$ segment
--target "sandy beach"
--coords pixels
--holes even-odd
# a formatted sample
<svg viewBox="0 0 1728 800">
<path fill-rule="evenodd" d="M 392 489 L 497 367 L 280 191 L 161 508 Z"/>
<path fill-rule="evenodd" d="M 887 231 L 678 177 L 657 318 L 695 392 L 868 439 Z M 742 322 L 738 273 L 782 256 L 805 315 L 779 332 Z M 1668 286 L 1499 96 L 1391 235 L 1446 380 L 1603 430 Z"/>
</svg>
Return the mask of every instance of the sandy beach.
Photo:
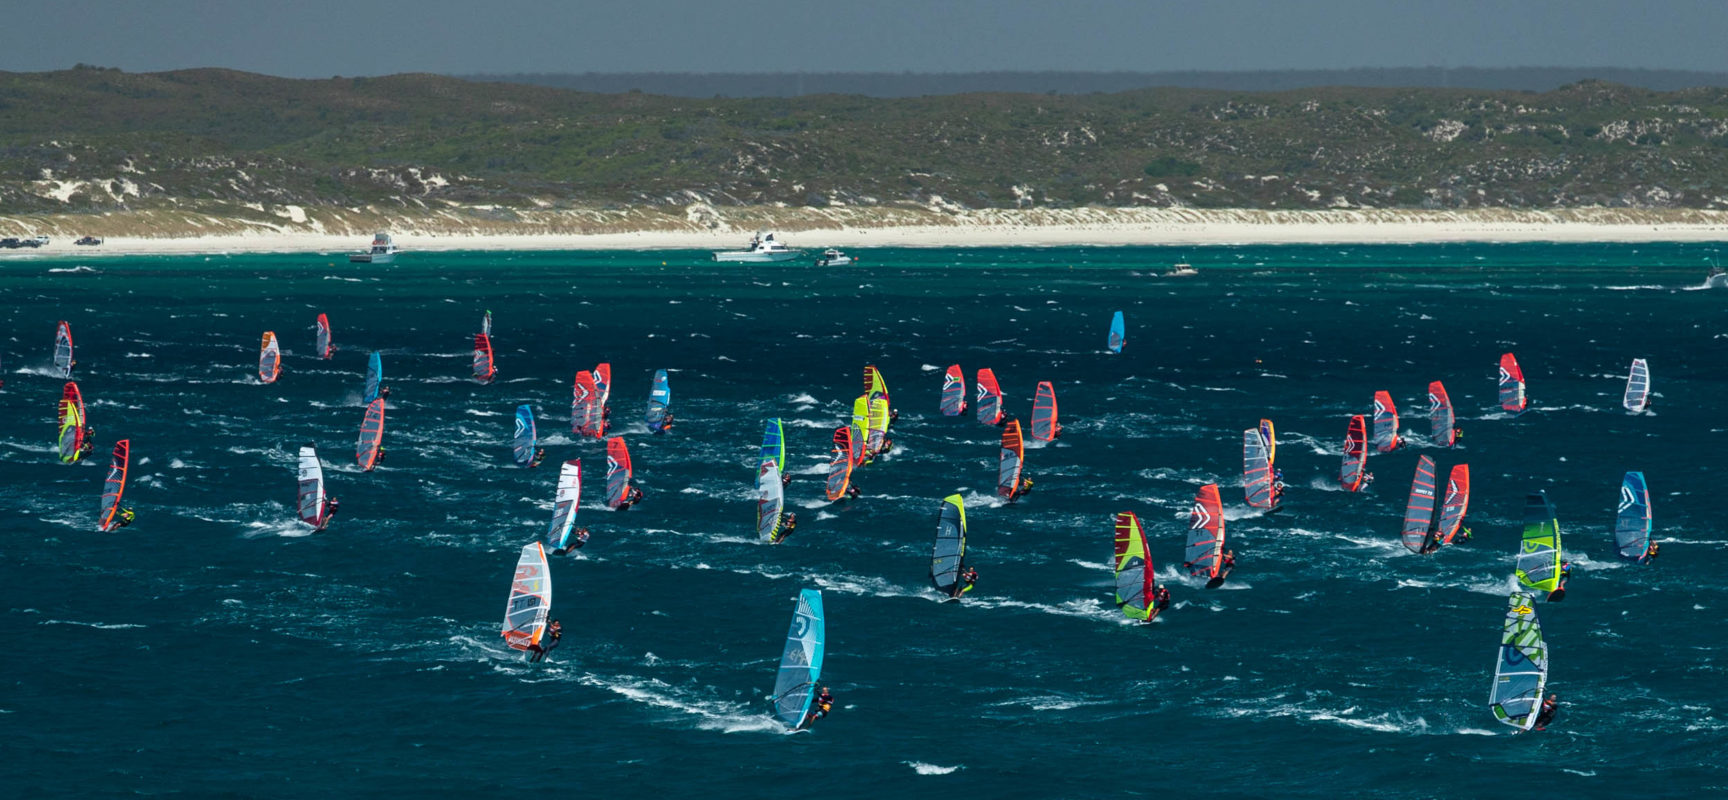
<svg viewBox="0 0 1728 800">
<path fill-rule="evenodd" d="M 1424 211 L 1371 209 L 1304 211 L 1167 209 L 963 210 L 932 208 L 811 209 L 791 208 L 719 208 L 703 205 L 672 212 L 520 212 L 507 221 L 378 214 L 323 214 L 296 209 L 288 224 L 238 217 L 207 217 L 194 228 L 177 218 L 155 218 L 147 212 L 86 217 L 73 215 L 0 217 L 6 235 L 51 234 L 52 242 L 42 248 L 0 251 L 0 258 L 164 254 L 302 252 L 335 254 L 362 250 L 374 230 L 389 230 L 403 252 L 473 250 L 712 250 L 740 248 L 756 230 L 775 231 L 786 244 L 801 249 L 893 247 L 1010 247 L 1479 242 L 1587 242 L 1712 241 L 1728 238 L 1728 212 L 1682 209 L 1613 209 Z M 87 233 L 105 238 L 99 247 L 75 246 L 72 241 Z"/>
</svg>

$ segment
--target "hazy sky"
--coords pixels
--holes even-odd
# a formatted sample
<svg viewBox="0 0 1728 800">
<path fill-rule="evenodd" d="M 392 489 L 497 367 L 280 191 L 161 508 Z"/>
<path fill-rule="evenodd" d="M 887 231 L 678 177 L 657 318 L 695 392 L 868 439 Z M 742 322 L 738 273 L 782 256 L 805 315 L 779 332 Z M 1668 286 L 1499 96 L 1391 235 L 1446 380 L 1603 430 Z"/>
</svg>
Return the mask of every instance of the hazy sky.
<svg viewBox="0 0 1728 800">
<path fill-rule="evenodd" d="M 6 0 L 0 71 L 58 70 L 82 62 L 141 72 L 213 65 L 298 78 L 423 72 L 953 72 L 1007 70 L 1241 70 L 1416 66 L 1600 66 L 1728 71 L 1728 2 L 1717 0 L 1261 0 L 608 0 Z"/>
</svg>

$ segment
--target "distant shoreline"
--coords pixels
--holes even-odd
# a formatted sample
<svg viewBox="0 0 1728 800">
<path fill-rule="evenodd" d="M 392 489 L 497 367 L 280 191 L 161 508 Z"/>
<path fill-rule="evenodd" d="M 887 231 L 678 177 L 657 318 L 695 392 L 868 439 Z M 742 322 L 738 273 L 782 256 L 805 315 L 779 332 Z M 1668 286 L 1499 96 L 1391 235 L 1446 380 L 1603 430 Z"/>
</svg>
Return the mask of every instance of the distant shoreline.
<svg viewBox="0 0 1728 800">
<path fill-rule="evenodd" d="M 52 243 L 39 249 L 0 250 L 0 260 L 165 254 L 319 253 L 340 256 L 363 249 L 374 230 L 389 230 L 404 253 L 438 251 L 671 250 L 728 250 L 741 248 L 756 230 L 777 232 L 782 241 L 816 259 L 824 248 L 933 247 L 1195 246 L 1253 244 L 1371 244 L 1569 242 L 1575 243 L 1728 241 L 1728 212 L 1685 209 L 1571 209 L 1536 211 L 1481 209 L 1454 211 L 1347 209 L 1316 211 L 1085 208 L 1008 210 L 913 207 L 794 208 L 697 206 L 671 210 L 573 211 L 515 211 L 509 221 L 295 209 L 292 220 L 201 216 L 193 223 L 154 212 L 122 212 L 104 215 L 0 216 L 0 236 L 48 234 Z M 72 245 L 82 235 L 103 236 L 104 245 L 92 247 Z"/>
</svg>

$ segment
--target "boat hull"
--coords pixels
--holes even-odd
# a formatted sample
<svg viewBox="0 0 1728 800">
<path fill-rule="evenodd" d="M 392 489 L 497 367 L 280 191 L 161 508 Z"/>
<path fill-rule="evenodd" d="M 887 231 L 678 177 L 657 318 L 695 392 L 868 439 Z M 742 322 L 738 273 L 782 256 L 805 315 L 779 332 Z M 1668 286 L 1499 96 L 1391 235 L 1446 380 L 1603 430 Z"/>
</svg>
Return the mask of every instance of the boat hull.
<svg viewBox="0 0 1728 800">
<path fill-rule="evenodd" d="M 791 261 L 802 256 L 802 251 L 789 251 L 785 252 L 768 253 L 746 252 L 719 252 L 713 253 L 713 261 L 727 263 L 767 263 Z"/>
</svg>

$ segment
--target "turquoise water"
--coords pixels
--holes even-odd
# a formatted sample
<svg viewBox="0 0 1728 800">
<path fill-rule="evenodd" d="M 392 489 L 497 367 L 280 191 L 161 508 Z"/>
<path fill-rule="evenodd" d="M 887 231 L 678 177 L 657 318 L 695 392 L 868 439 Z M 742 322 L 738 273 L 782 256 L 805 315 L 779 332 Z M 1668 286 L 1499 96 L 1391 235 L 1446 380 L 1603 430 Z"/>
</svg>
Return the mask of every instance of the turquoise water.
<svg viewBox="0 0 1728 800">
<path fill-rule="evenodd" d="M 326 255 L 83 259 L 0 262 L 0 489 L 4 656 L 0 661 L 0 785 L 20 796 L 79 792 L 267 795 L 694 792 L 706 797 L 871 796 L 907 791 L 1070 797 L 1472 797 L 1542 788 L 1575 796 L 1706 796 L 1722 789 L 1728 545 L 1717 498 L 1728 358 L 1728 290 L 1701 289 L 1709 246 L 1645 244 L 861 251 L 862 268 L 711 265 L 696 253 L 407 254 L 395 267 L 354 267 Z M 1566 603 L 1540 607 L 1563 711 L 1549 732 L 1513 736 L 1485 708 L 1526 491 L 1553 499 L 1577 573 Z M 549 519 L 557 461 L 581 457 L 589 475 L 580 517 L 594 541 L 553 565 L 554 611 L 567 635 L 549 663 L 529 665 L 497 633 L 517 553 Z M 1055 382 L 1067 434 L 1026 454 L 1037 492 L 1011 507 L 992 497 L 998 430 L 936 412 L 942 367 L 993 368 L 1011 413 L 1026 418 L 1037 381 Z M 56 319 L 70 321 L 100 458 L 120 436 L 132 439 L 135 525 L 113 535 L 93 532 L 104 467 L 55 461 L 52 344 Z M 835 714 L 804 735 L 783 734 L 766 704 L 797 591 L 823 591 Z M 1408 481 L 1422 453 L 1472 466 L 1474 542 L 1419 558 L 1397 543 Z M 865 363 L 881 368 L 900 413 L 894 454 L 860 470 L 861 499 L 828 505 L 821 480 L 832 428 L 848 419 Z M 599 505 L 604 448 L 567 433 L 572 374 L 610 361 L 615 424 L 630 443 L 644 503 L 621 514 Z M 1128 626 L 1111 601 L 1111 518 L 1137 510 L 1176 605 L 1153 626 Z M 1344 425 L 1383 388 L 1399 402 L 1412 448 L 1369 460 L 1380 480 L 1362 495 L 1335 490 Z M 768 417 L 786 419 L 797 534 L 778 547 L 754 542 L 753 459 Z M 1191 497 L 1207 481 L 1222 484 L 1238 572 L 1211 592 L 1177 570 Z M 980 586 L 961 604 L 940 604 L 926 577 L 938 502 L 963 495 Z M 1290 491 L 1278 516 L 1249 515 L 1240 490 L 1241 431 L 1265 416 L 1277 421 Z M 1615 558 L 1611 530 L 1623 471 L 1648 475 L 1664 558 L 1645 568 Z M 367 351 L 382 351 L 390 399 L 387 464 L 369 474 L 352 465 Z M 326 532 L 309 536 L 293 519 L 295 450 L 315 442 L 343 511 Z M 1426 384 L 1444 379 L 1467 437 L 1453 453 L 1427 446 Z M 549 463 L 532 471 L 510 463 L 511 412 L 522 402 L 537 407 Z M 1513 420 L 1494 406 L 1496 359 L 1510 349 L 1526 370 L 1534 411 Z M 649 436 L 641 419 L 651 377 L 670 369 L 678 424 L 670 436 Z M 499 380 L 485 387 L 468 380 L 470 343 L 485 309 L 494 313 Z M 1632 418 L 1618 404 L 1631 358 L 1650 360 L 1656 413 Z M 283 340 L 283 378 L 263 386 L 253 376 L 263 330 Z M 311 356 L 314 318 L 328 313 L 339 350 L 329 362 Z M 1118 308 L 1129 320 L 1125 352 L 1104 353 L 1105 328 Z M 1178 259 L 1200 267 L 1198 278 L 1156 277 Z"/>
</svg>

